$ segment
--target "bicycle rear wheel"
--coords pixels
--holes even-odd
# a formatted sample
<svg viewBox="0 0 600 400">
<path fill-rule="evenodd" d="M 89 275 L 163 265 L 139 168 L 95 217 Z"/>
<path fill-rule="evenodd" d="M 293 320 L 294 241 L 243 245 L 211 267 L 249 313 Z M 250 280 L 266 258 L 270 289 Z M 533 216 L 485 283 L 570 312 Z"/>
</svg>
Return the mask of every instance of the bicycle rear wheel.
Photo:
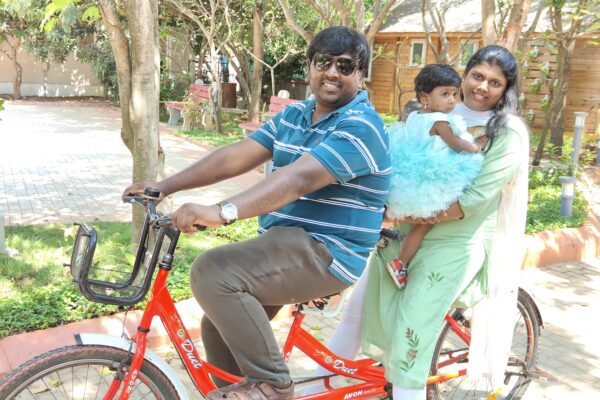
<svg viewBox="0 0 600 400">
<path fill-rule="evenodd" d="M 503 388 L 494 400 L 517 400 L 523 396 L 531 379 L 527 373 L 534 368 L 539 356 L 541 322 L 531 298 L 520 289 L 518 297 L 517 316 L 513 336 L 511 351 Z M 446 323 L 437 342 L 430 372 L 431 375 L 439 375 L 465 369 L 468 361 L 468 345 L 451 330 L 449 323 Z M 488 379 L 481 379 L 473 380 L 464 376 L 451 379 L 442 383 L 433 384 L 428 387 L 428 400 L 471 399 L 488 399 L 494 389 Z M 452 316 L 460 324 L 468 330 L 470 326 L 470 309 L 465 310 L 455 310 Z"/>
<path fill-rule="evenodd" d="M 0 400 L 40 400 L 44 399 L 63 400 L 77 400 L 102 399 L 111 382 L 122 360 L 128 359 L 129 353 L 123 350 L 110 347 L 94 345 L 79 345 L 61 348 L 41 355 L 24 364 L 0 381 Z M 133 390 L 130 399 L 147 399 L 178 400 L 179 396 L 168 378 L 155 366 L 148 361 L 144 361 Z"/>
</svg>

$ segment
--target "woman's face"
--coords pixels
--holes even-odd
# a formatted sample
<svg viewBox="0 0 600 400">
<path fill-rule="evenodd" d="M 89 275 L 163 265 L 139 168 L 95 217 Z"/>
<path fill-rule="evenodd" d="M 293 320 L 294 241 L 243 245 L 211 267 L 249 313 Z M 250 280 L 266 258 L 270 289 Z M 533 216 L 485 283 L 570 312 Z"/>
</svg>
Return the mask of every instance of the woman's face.
<svg viewBox="0 0 600 400">
<path fill-rule="evenodd" d="M 471 68 L 464 79 L 462 87 L 463 87 L 464 103 L 471 109 L 477 111 L 487 111 L 493 109 L 502 97 L 506 89 L 507 81 L 502 69 L 498 65 L 483 64 L 479 64 Z"/>
</svg>

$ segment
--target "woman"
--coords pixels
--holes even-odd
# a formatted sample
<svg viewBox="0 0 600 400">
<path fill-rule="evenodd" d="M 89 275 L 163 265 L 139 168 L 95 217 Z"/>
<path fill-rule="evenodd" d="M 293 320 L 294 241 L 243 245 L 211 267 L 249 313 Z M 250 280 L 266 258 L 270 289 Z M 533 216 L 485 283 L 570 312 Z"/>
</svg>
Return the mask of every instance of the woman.
<svg viewBox="0 0 600 400">
<path fill-rule="evenodd" d="M 481 49 L 473 55 L 466 67 L 462 87 L 462 102 L 453 110 L 465 118 L 468 126 L 481 130 L 486 137 L 482 170 L 473 183 L 457 201 L 435 219 L 436 224 L 426 236 L 409 266 L 406 287 L 399 291 L 386 270 L 385 264 L 398 256 L 402 244 L 391 241 L 373 253 L 367 270 L 359 281 L 342 320 L 329 345 L 336 354 L 350 358 L 357 354 L 360 340 L 364 353 L 383 362 L 387 378 L 393 385 L 394 400 L 425 400 L 425 386 L 436 341 L 446 313 L 452 305 L 471 306 L 476 303 L 469 370 L 470 377 L 489 376 L 497 385 L 501 382 L 508 355 L 512 333 L 509 321 L 517 299 L 516 276 L 522 255 L 513 244 L 523 242 L 527 201 L 528 135 L 526 127 L 516 115 L 518 106 L 518 68 L 515 58 L 503 47 L 492 45 Z M 394 228 L 407 233 L 411 223 L 431 221 L 405 221 L 395 221 Z M 487 320 L 493 320 L 494 326 L 487 326 Z M 501 334 L 492 339 L 490 334 Z M 511 238 L 510 251 L 507 241 Z"/>
</svg>

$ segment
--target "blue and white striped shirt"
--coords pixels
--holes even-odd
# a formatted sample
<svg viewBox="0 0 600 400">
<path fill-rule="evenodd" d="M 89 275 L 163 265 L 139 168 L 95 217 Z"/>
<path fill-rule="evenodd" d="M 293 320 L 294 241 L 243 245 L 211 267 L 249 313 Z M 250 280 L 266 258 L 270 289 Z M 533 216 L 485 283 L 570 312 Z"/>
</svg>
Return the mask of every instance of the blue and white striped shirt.
<svg viewBox="0 0 600 400">
<path fill-rule="evenodd" d="M 290 164 L 305 154 L 311 154 L 337 179 L 336 183 L 306 195 L 282 208 L 259 218 L 260 231 L 264 232 L 273 226 L 300 226 L 313 237 L 326 245 L 333 257 L 329 271 L 343 282 L 354 283 L 365 268 L 367 257 L 377 242 L 382 221 L 382 212 L 387 199 L 391 172 L 387 133 L 382 120 L 369 102 L 366 91 L 361 91 L 350 103 L 326 115 L 314 124 L 311 121 L 315 104 L 315 99 L 292 104 L 249 136 L 273 153 L 274 169 Z"/>
</svg>

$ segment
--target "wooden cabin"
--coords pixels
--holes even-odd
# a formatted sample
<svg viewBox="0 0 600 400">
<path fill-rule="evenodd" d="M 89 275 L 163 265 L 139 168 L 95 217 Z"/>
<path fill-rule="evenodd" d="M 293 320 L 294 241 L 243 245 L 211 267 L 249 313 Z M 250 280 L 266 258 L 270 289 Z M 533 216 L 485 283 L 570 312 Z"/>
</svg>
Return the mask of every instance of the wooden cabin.
<svg viewBox="0 0 600 400">
<path fill-rule="evenodd" d="M 376 37 L 372 63 L 367 84 L 371 99 L 378 112 L 397 114 L 409 100 L 414 99 L 414 78 L 425 64 L 438 62 L 428 43 L 423 27 L 419 0 L 408 0 L 394 10 Z M 573 131 L 574 111 L 584 111 L 588 113 L 584 132 L 588 134 L 600 133 L 600 47 L 588 44 L 588 39 L 582 38 L 577 41 L 572 67 L 567 98 L 565 131 Z M 523 117 L 529 120 L 531 128 L 540 129 L 544 122 L 544 99 L 550 92 L 549 81 L 556 68 L 555 50 L 543 41 L 540 33 L 534 32 L 523 42 L 522 54 L 518 56 L 521 66 L 520 88 L 523 105 Z M 454 0 L 445 15 L 450 57 L 458 54 L 453 65 L 462 77 L 467 60 L 481 45 L 480 23 L 481 19 L 481 2 L 477 0 Z M 442 46 L 439 37 L 432 28 L 432 40 L 438 51 Z M 542 17 L 537 30 L 542 31 L 547 28 Z M 531 21 L 536 12 L 532 4 Z"/>
</svg>

